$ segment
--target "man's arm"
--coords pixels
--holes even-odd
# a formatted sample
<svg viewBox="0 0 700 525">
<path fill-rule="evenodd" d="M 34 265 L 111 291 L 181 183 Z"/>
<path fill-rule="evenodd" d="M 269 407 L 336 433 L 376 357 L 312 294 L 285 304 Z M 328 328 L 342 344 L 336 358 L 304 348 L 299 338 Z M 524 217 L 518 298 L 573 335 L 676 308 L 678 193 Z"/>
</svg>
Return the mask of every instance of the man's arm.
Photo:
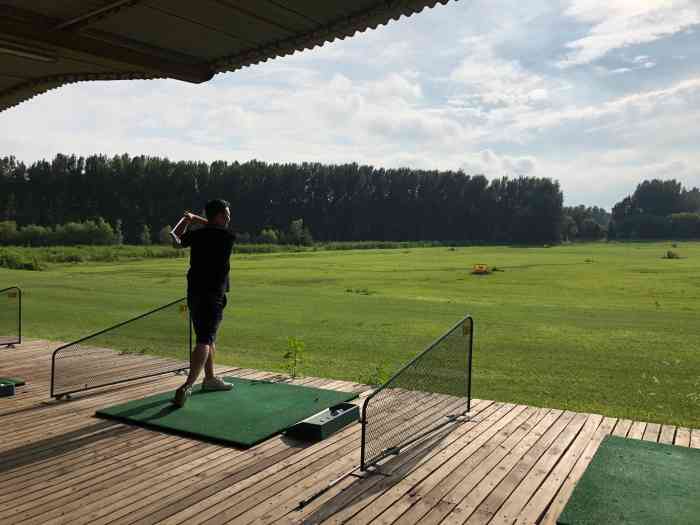
<svg viewBox="0 0 700 525">
<path fill-rule="evenodd" d="M 208 219 L 186 211 L 181 219 L 170 233 L 170 234 L 173 239 L 175 246 L 183 246 L 183 237 L 187 232 L 191 223 L 208 224 Z"/>
<path fill-rule="evenodd" d="M 190 212 L 185 212 L 185 216 L 188 217 L 190 223 L 196 223 L 204 225 L 206 225 L 210 222 L 206 218 L 192 213 Z"/>
</svg>

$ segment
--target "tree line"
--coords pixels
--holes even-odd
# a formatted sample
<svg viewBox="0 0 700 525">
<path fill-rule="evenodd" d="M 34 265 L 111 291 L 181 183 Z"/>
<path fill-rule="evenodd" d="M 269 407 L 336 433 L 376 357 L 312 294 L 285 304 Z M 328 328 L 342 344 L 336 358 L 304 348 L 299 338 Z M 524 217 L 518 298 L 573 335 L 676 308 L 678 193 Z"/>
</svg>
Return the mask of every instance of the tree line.
<svg viewBox="0 0 700 525">
<path fill-rule="evenodd" d="M 634 193 L 624 198 L 613 207 L 611 220 L 607 237 L 617 239 L 652 239 L 675 238 L 700 238 L 700 188 L 685 189 L 679 181 L 654 179 L 645 181 L 638 185 Z"/>
<path fill-rule="evenodd" d="M 29 225 L 47 228 L 90 220 L 98 224 L 101 219 L 120 235 L 125 243 L 137 244 L 143 241 L 144 231 L 157 232 L 178 220 L 183 210 L 200 211 L 209 198 L 223 198 L 231 202 L 234 228 L 242 239 L 299 239 L 301 244 L 311 238 L 324 242 L 369 240 L 382 241 L 424 240 L 480 242 L 557 243 L 561 236 L 563 196 L 558 183 L 547 178 L 525 177 L 488 179 L 482 175 L 469 175 L 459 171 L 439 171 L 377 168 L 355 164 L 329 165 L 314 163 L 292 164 L 273 164 L 257 161 L 244 162 L 174 162 L 164 158 L 126 155 L 111 157 L 97 155 L 86 157 L 59 154 L 51 161 L 39 161 L 28 165 L 10 156 L 0 160 L 0 221 L 14 223 L 20 233 Z"/>
<path fill-rule="evenodd" d="M 424 241 L 502 243 L 554 243 L 564 240 L 680 238 L 700 238 L 700 189 L 685 189 L 679 181 L 645 180 L 632 193 L 616 204 L 611 213 L 597 206 L 563 207 L 563 195 L 557 182 L 547 178 L 525 177 L 487 179 L 482 175 L 469 175 L 459 171 L 385 169 L 355 164 L 325 165 L 316 163 L 282 164 L 259 162 L 174 162 L 164 158 L 128 155 L 79 157 L 59 154 L 52 160 L 25 164 L 12 157 L 0 158 L 0 244 L 41 245 L 68 244 L 144 244 L 169 242 L 168 230 L 184 210 L 200 211 L 210 198 L 225 198 L 231 202 L 234 228 L 240 242 L 310 244 L 314 242 L 375 241 Z"/>
<path fill-rule="evenodd" d="M 563 241 L 584 240 L 598 240 L 606 237 L 611 216 L 606 210 L 597 206 L 590 207 L 590 206 L 579 205 L 574 207 L 564 207 L 562 225 L 561 236 Z"/>
</svg>

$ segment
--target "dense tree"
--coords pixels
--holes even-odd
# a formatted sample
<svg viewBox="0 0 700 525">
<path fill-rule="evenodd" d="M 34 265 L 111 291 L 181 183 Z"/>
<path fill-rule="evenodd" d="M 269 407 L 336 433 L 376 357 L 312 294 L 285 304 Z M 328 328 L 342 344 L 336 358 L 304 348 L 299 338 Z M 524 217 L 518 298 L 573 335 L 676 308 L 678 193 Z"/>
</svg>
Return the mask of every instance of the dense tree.
<svg viewBox="0 0 700 525">
<path fill-rule="evenodd" d="M 358 165 L 286 164 L 268 164 L 258 161 L 226 163 L 177 162 L 155 157 L 121 155 L 110 158 L 104 156 L 78 157 L 58 154 L 51 162 L 41 161 L 28 166 L 11 157 L 0 160 L 0 220 L 11 220 L 22 226 L 33 224 L 42 227 L 104 217 L 113 227 L 115 236 L 129 243 L 141 243 L 145 225 L 155 236 L 167 224 L 173 224 L 186 209 L 200 212 L 207 199 L 221 197 L 231 201 L 234 229 L 253 238 L 277 236 L 278 241 L 287 234 L 293 221 L 301 220 L 302 231 L 295 236 L 299 242 L 308 242 L 312 238 L 323 241 L 369 240 L 418 240 L 541 243 L 558 242 L 561 232 L 563 196 L 558 184 L 550 179 L 529 177 L 495 179 L 489 182 L 483 175 L 472 176 L 459 171 L 391 170 Z"/>
<path fill-rule="evenodd" d="M 638 185 L 634 193 L 624 198 L 613 207 L 611 227 L 616 238 L 642 239 L 680 237 L 700 237 L 700 231 L 697 227 L 697 217 L 700 217 L 700 191 L 697 187 L 687 191 L 677 180 L 664 181 L 655 179 L 644 181 Z"/>
<path fill-rule="evenodd" d="M 581 205 L 573 207 L 565 207 L 563 210 L 565 217 L 570 217 L 573 221 L 575 225 L 575 234 L 571 235 L 572 228 L 570 227 L 566 230 L 569 240 L 578 239 L 584 239 L 588 240 L 595 239 L 600 239 L 605 237 L 610 219 L 612 215 L 602 208 L 596 206 L 590 207 Z"/>
<path fill-rule="evenodd" d="M 139 237 L 139 244 L 144 245 L 149 245 L 152 243 L 151 236 L 151 232 L 149 226 L 146 224 L 144 224 L 141 233 Z"/>
<path fill-rule="evenodd" d="M 566 241 L 570 241 L 576 238 L 578 234 L 578 228 L 576 222 L 572 216 L 565 214 L 563 218 L 562 225 L 562 239 Z"/>
</svg>

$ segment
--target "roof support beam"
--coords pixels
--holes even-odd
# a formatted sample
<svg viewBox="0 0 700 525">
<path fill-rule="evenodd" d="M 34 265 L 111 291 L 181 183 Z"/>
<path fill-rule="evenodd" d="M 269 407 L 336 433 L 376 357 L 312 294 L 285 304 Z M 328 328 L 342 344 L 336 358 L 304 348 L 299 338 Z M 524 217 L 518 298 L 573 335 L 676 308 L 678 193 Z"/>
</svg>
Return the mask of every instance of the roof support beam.
<svg viewBox="0 0 700 525">
<path fill-rule="evenodd" d="M 107 5 L 61 23 L 54 27 L 55 30 L 63 30 L 68 29 L 73 30 L 81 28 L 118 12 L 124 9 L 131 7 L 143 1 L 144 0 L 118 0 Z"/>
<path fill-rule="evenodd" d="M 197 83 L 205 82 L 212 78 L 214 72 L 210 67 L 202 64 L 179 62 L 170 58 L 120 46 L 81 34 L 68 31 L 56 31 L 39 24 L 32 24 L 0 18 L 0 39 L 5 38 L 16 40 L 26 45 L 35 44 L 44 48 L 48 47 L 56 51 L 60 56 L 60 50 L 66 50 L 79 53 L 113 63 L 119 69 L 142 71 L 153 76 L 162 76 Z"/>
</svg>

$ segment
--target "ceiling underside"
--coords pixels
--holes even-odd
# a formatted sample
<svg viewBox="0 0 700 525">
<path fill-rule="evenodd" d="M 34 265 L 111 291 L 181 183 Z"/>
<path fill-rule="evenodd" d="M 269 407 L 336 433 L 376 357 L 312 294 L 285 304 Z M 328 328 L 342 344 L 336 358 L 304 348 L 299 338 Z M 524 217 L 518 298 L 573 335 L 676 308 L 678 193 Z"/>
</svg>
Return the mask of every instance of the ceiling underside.
<svg viewBox="0 0 700 525">
<path fill-rule="evenodd" d="M 169 78 L 198 83 L 211 79 L 213 75 L 318 46 L 336 39 L 341 39 L 439 4 L 446 4 L 447 0 L 96 0 L 0 0 L 0 112 L 48 90 L 78 81 Z"/>
</svg>

